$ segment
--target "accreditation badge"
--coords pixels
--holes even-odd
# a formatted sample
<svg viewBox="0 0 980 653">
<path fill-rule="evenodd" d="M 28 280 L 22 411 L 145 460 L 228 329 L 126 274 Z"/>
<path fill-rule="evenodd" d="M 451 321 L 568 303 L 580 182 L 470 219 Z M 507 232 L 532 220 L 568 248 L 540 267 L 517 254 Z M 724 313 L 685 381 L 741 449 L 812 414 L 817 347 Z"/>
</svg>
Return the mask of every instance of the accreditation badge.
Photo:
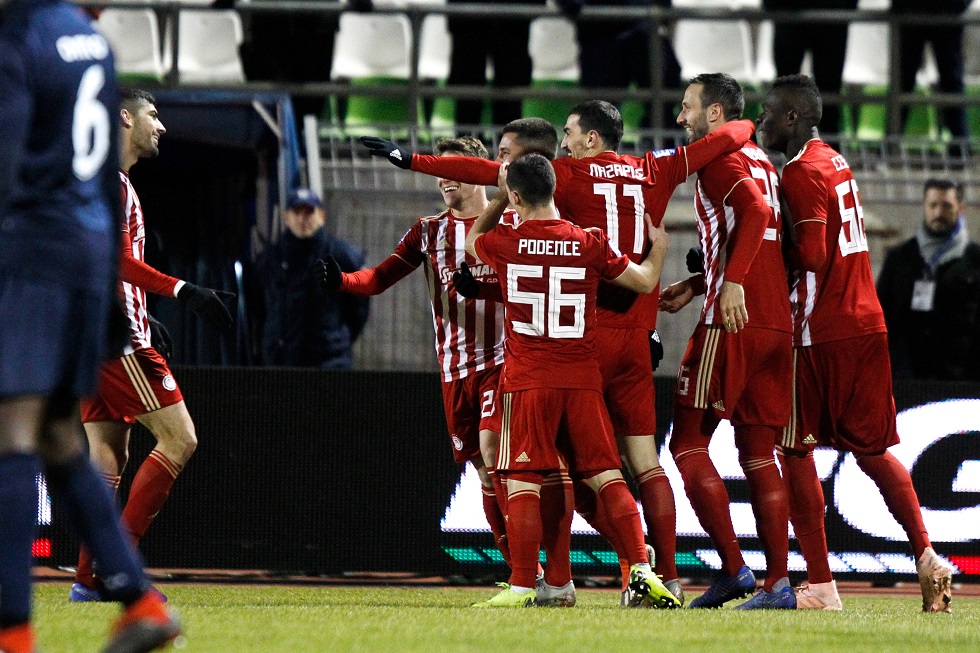
<svg viewBox="0 0 980 653">
<path fill-rule="evenodd" d="M 932 312 L 934 305 L 934 298 L 936 285 L 934 280 L 921 279 L 914 282 L 911 304 L 911 310 L 919 312 Z"/>
</svg>

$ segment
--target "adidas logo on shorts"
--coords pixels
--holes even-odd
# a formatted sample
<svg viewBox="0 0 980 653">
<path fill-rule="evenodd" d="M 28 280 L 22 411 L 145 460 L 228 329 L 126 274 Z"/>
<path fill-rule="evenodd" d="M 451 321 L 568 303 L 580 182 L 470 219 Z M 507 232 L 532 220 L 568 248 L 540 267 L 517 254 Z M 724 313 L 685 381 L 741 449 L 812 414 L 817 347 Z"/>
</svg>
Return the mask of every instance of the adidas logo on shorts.
<svg viewBox="0 0 980 653">
<path fill-rule="evenodd" d="M 525 453 L 527 452 L 523 452 L 516 458 L 515 462 L 522 463 L 529 463 L 531 462 L 529 456 Z"/>
<path fill-rule="evenodd" d="M 809 434 L 803 438 L 802 443 L 807 445 L 816 444 L 816 440 L 814 436 L 811 434 Z"/>
<path fill-rule="evenodd" d="M 720 400 L 712 404 L 713 408 L 719 411 L 725 411 L 725 407 L 723 402 L 724 401 Z"/>
</svg>

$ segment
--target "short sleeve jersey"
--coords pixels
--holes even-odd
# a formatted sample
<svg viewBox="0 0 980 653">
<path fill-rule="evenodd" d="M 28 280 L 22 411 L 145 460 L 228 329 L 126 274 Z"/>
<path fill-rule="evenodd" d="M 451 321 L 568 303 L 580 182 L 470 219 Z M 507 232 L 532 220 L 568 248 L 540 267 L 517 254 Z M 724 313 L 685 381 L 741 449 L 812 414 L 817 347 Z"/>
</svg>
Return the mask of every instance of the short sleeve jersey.
<svg viewBox="0 0 980 653">
<path fill-rule="evenodd" d="M 722 324 L 723 320 L 719 304 L 720 291 L 725 280 L 725 266 L 733 251 L 735 232 L 749 217 L 737 213 L 728 203 L 728 197 L 739 183 L 756 184 L 769 207 L 768 222 L 759 248 L 742 283 L 749 320 L 746 327 L 771 329 L 788 333 L 792 330 L 791 316 L 785 270 L 781 247 L 782 223 L 780 213 L 778 173 L 763 150 L 753 143 L 747 143 L 740 151 L 718 157 L 699 172 L 695 197 L 695 208 L 700 244 L 704 253 L 706 296 L 700 320 L 704 325 Z M 757 244 L 739 240 L 739 246 L 753 246 Z"/>
<path fill-rule="evenodd" d="M 492 367 L 503 362 L 504 307 L 497 302 L 479 299 L 470 300 L 458 294 L 451 282 L 452 276 L 465 260 L 475 278 L 485 281 L 496 281 L 496 272 L 486 263 L 467 254 L 465 250 L 466 236 L 477 218 L 457 218 L 449 210 L 439 215 L 421 218 L 405 235 L 395 249 L 395 254 L 414 267 L 427 263 L 424 268 L 431 305 L 435 335 L 435 347 L 444 381 L 450 381 L 466 377 L 472 372 Z M 501 223 L 514 223 L 517 218 L 513 211 L 507 210 L 501 219 Z"/>
<path fill-rule="evenodd" d="M 672 192 L 688 177 L 687 159 L 683 148 L 647 152 L 643 157 L 624 155 L 608 152 L 584 159 L 562 158 L 553 161 L 556 177 L 555 203 L 561 216 L 581 227 L 598 227 L 606 233 L 614 250 L 638 264 L 644 259 L 650 248 L 643 214 L 648 213 L 656 226 L 660 225 Z M 607 327 L 656 329 L 659 291 L 644 295 L 602 281 L 597 299 L 598 325 Z"/>
<path fill-rule="evenodd" d="M 114 240 L 118 196 L 115 136 L 118 99 L 113 56 L 106 40 L 93 29 L 77 6 L 52 0 L 13 0 L 0 19 L 0 142 L 3 148 L 0 165 L 0 268 L 9 273 L 48 278 L 77 285 L 95 285 L 104 290 L 115 261 Z"/>
<path fill-rule="evenodd" d="M 475 247 L 479 256 L 497 271 L 501 282 L 506 312 L 505 362 L 501 378 L 501 389 L 506 392 L 538 388 L 601 389 L 601 380 L 595 352 L 596 298 L 599 281 L 615 279 L 629 266 L 629 259 L 612 250 L 606 237 L 597 237 L 563 219 L 523 221 L 518 226 L 502 225 L 476 239 Z"/>
<path fill-rule="evenodd" d="M 795 271 L 791 278 L 791 302 L 794 320 L 794 345 L 805 346 L 886 331 L 884 316 L 877 296 L 868 250 L 858 186 L 844 157 L 818 138 L 807 142 L 801 152 L 784 167 L 782 187 L 794 226 L 807 221 L 818 221 L 826 224 L 826 261 L 822 269 L 816 272 Z"/>
</svg>

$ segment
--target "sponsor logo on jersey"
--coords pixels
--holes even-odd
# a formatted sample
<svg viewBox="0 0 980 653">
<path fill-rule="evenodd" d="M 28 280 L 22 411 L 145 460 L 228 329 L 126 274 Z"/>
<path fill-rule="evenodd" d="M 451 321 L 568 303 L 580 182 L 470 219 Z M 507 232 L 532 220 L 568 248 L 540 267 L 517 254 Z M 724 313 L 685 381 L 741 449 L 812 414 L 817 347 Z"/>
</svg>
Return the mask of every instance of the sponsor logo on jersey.
<svg viewBox="0 0 980 653">
<path fill-rule="evenodd" d="M 463 443 L 461 439 L 456 435 L 454 433 L 451 437 L 452 445 L 456 451 L 462 451 L 463 447 Z"/>
<path fill-rule="evenodd" d="M 487 264 L 469 265 L 470 274 L 476 279 L 487 282 L 496 282 L 496 272 Z M 446 287 L 450 282 L 454 273 L 458 271 L 458 268 L 443 267 L 439 269 L 440 282 Z"/>
<path fill-rule="evenodd" d="M 162 386 L 167 390 L 172 392 L 177 389 L 177 385 L 172 375 L 168 375 L 163 378 L 162 382 Z"/>
<path fill-rule="evenodd" d="M 526 452 L 522 452 L 515 460 L 515 462 L 522 463 L 529 463 L 531 462 L 529 457 Z"/>
<path fill-rule="evenodd" d="M 655 158 L 659 158 L 672 155 L 676 153 L 676 147 L 671 149 L 664 149 L 658 150 L 651 152 L 652 156 Z"/>
</svg>

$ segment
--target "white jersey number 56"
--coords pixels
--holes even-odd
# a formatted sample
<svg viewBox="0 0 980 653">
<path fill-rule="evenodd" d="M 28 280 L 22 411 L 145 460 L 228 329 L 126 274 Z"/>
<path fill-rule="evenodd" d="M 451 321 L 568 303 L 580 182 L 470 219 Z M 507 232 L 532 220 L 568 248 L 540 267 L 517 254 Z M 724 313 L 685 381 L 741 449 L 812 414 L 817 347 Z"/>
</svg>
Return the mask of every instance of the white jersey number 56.
<svg viewBox="0 0 980 653">
<path fill-rule="evenodd" d="M 543 278 L 544 268 L 539 265 L 507 264 L 507 289 L 509 302 L 516 304 L 526 304 L 530 306 L 531 314 L 531 322 L 512 321 L 514 332 L 534 336 L 556 338 L 579 338 L 584 337 L 586 296 L 580 293 L 563 293 L 561 288 L 562 280 L 583 280 L 587 271 L 583 268 L 555 266 L 549 268 L 549 293 L 518 290 L 518 283 L 521 278 Z M 561 308 L 570 307 L 573 319 L 571 324 L 560 324 Z"/>
</svg>

